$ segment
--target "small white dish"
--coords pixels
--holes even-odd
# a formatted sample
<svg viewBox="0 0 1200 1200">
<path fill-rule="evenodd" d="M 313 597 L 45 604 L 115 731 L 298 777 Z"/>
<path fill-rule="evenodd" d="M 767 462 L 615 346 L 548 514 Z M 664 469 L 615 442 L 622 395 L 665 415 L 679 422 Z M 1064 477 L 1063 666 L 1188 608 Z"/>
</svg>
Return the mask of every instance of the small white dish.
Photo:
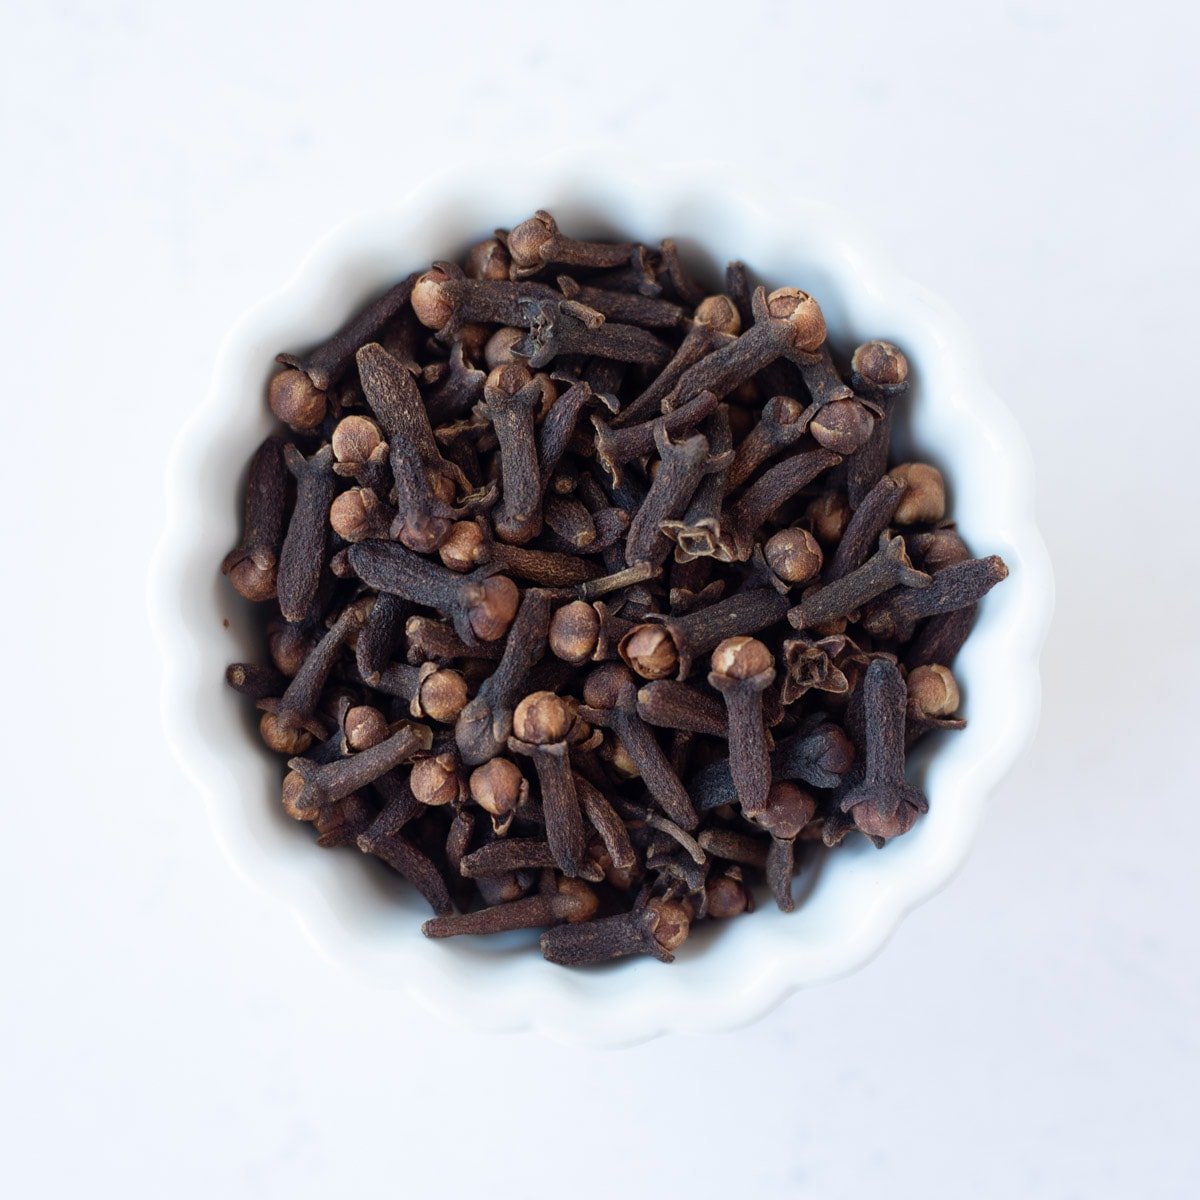
<svg viewBox="0 0 1200 1200">
<path fill-rule="evenodd" d="M 1040 709 L 1038 658 L 1054 601 L 1050 567 L 1034 518 L 1032 464 L 1022 433 L 984 379 L 971 339 L 943 303 L 898 273 L 835 213 L 712 166 L 649 166 L 560 159 L 507 170 L 468 167 L 433 179 L 378 213 L 348 221 L 318 243 L 289 282 L 236 323 L 220 352 L 209 396 L 183 428 L 168 464 L 166 526 L 149 579 L 150 607 L 164 662 L 162 705 L 168 741 L 207 804 L 219 845 L 242 876 L 290 907 L 316 948 L 373 984 L 405 990 L 442 1016 L 488 1031 L 534 1029 L 567 1042 L 626 1045 L 669 1032 L 724 1031 L 760 1017 L 793 991 L 849 973 L 876 954 L 906 912 L 944 886 L 967 856 L 989 793 L 1031 739 Z M 974 553 L 1002 555 L 1012 572 L 984 601 L 974 633 L 955 665 L 970 722 L 965 732 L 941 738 L 934 755 L 918 764 L 931 808 L 910 833 L 879 852 L 858 838 L 828 856 L 795 914 L 780 914 L 767 902 L 754 914 L 692 937 L 670 966 L 640 959 L 597 970 L 569 971 L 543 962 L 535 938 L 425 940 L 419 931 L 426 907 L 404 882 L 364 855 L 318 850 L 308 829 L 284 817 L 278 804 L 279 764 L 261 749 L 245 705 L 222 681 L 227 662 L 262 659 L 251 613 L 219 576 L 219 561 L 237 539 L 241 480 L 250 453 L 272 424 L 264 399 L 276 352 L 302 349 L 325 338 L 367 299 L 416 267 L 456 254 L 498 225 L 510 226 L 540 207 L 549 208 L 572 235 L 616 234 L 650 242 L 673 235 L 694 267 L 718 276 L 726 259 L 741 258 L 771 286 L 795 284 L 817 296 L 836 346 L 880 336 L 900 344 L 912 362 L 915 381 L 897 437 L 947 473 L 951 514 Z"/>
</svg>

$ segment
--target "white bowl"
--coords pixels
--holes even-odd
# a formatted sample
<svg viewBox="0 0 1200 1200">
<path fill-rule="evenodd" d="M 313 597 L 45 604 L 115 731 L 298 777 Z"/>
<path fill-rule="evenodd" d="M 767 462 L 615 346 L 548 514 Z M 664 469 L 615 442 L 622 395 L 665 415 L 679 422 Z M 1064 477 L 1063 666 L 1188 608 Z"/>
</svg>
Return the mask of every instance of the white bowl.
<svg viewBox="0 0 1200 1200">
<path fill-rule="evenodd" d="M 377 984 L 405 990 L 439 1014 L 488 1031 L 535 1029 L 565 1041 L 625 1045 L 664 1033 L 724 1030 L 758 1018 L 796 989 L 832 979 L 864 964 L 878 951 L 906 912 L 944 886 L 966 857 L 990 791 L 1032 737 L 1040 708 L 1038 657 L 1053 603 L 1047 554 L 1035 525 L 1031 457 L 1015 421 L 988 386 L 967 333 L 939 300 L 897 273 L 832 211 L 714 168 L 613 165 L 557 161 L 512 169 L 463 169 L 430 181 L 376 214 L 349 221 L 319 242 L 288 283 L 237 322 L 219 354 L 210 394 L 182 430 L 168 466 L 166 529 L 150 577 L 151 608 L 164 659 L 163 712 L 168 740 L 207 804 L 215 834 L 234 868 L 291 909 L 312 941 L 330 960 Z M 616 233 L 649 242 L 673 235 L 696 266 L 716 274 L 727 259 L 742 258 L 771 285 L 795 284 L 813 293 L 823 306 L 835 345 L 883 336 L 905 348 L 915 371 L 901 440 L 944 468 L 950 485 L 952 514 L 975 554 L 1002 554 L 1012 573 L 983 603 L 976 629 L 956 664 L 970 724 L 918 764 L 931 807 L 910 834 L 879 851 L 857 838 L 827 856 L 796 913 L 784 915 L 771 906 L 690 939 L 671 966 L 643 959 L 581 972 L 545 964 L 531 938 L 427 940 L 420 933 L 424 904 L 381 864 L 350 851 L 321 852 L 306 828 L 284 818 L 278 803 L 279 765 L 258 746 L 244 702 L 225 687 L 222 670 L 230 660 L 262 660 L 250 612 L 217 573 L 221 558 L 238 537 L 240 483 L 249 453 L 272 425 L 263 397 L 276 353 L 320 342 L 368 298 L 419 265 L 454 255 L 497 226 L 510 226 L 539 207 L 549 207 L 572 234 Z"/>
</svg>

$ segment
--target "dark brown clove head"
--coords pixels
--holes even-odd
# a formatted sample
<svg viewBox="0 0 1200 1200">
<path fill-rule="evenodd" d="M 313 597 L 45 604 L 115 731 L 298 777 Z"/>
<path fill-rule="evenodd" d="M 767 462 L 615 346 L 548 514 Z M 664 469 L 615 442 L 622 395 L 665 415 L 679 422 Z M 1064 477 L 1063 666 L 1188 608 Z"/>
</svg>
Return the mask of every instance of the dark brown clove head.
<svg viewBox="0 0 1200 1200">
<path fill-rule="evenodd" d="M 872 340 L 857 347 L 852 356 L 851 369 L 866 389 L 882 392 L 889 392 L 903 387 L 907 382 L 909 370 L 908 360 L 902 351 L 891 343 L 881 340 Z"/>
<path fill-rule="evenodd" d="M 281 796 L 282 806 L 286 815 L 295 820 L 303 821 L 312 819 L 315 809 L 302 805 L 301 801 L 305 788 L 305 779 L 297 770 L 291 770 L 284 778 L 281 787 Z"/>
<path fill-rule="evenodd" d="M 443 268 L 435 267 L 420 276 L 414 285 L 410 301 L 414 312 L 421 324 L 428 328 L 436 330 L 442 329 L 452 320 L 455 308 L 449 285 L 449 276 Z"/>
<path fill-rule="evenodd" d="M 343 720 L 343 732 L 347 748 L 355 752 L 367 750 L 385 740 L 389 735 L 389 729 L 386 717 L 376 708 L 369 705 L 357 705 L 347 711 Z"/>
<path fill-rule="evenodd" d="M 712 655 L 709 681 L 712 686 L 721 688 L 729 681 L 751 682 L 759 689 L 765 688 L 773 681 L 775 673 L 773 656 L 765 644 L 756 638 L 745 636 L 737 636 L 725 640 L 718 645 Z"/>
<path fill-rule="evenodd" d="M 315 386 L 304 372 L 295 368 L 289 368 L 272 377 L 268 390 L 269 407 L 277 418 L 298 432 L 305 432 L 315 429 L 324 420 L 327 406 L 326 394 Z"/>
<path fill-rule="evenodd" d="M 771 292 L 766 298 L 766 310 L 771 319 L 786 321 L 790 327 L 790 338 L 792 349 L 804 352 L 816 351 L 824 342 L 827 334 L 825 319 L 819 304 L 812 296 L 794 287 L 784 287 Z"/>
<path fill-rule="evenodd" d="M 575 715 L 565 701 L 552 692 L 541 691 L 530 694 L 520 701 L 515 710 L 513 720 L 513 732 L 517 739 L 530 745 L 548 745 L 565 741 L 571 729 Z"/>
<path fill-rule="evenodd" d="M 926 533 L 915 534 L 908 538 L 909 549 L 917 559 L 922 570 L 932 575 L 946 567 L 965 561 L 970 558 L 970 551 L 961 537 L 953 528 L 939 528 Z"/>
<path fill-rule="evenodd" d="M 824 556 L 819 543 L 813 534 L 798 527 L 779 531 L 770 537 L 764 547 L 764 553 L 768 566 L 777 578 L 790 585 L 803 584 L 816 577 L 822 569 Z"/>
<path fill-rule="evenodd" d="M 808 505 L 805 515 L 817 540 L 825 547 L 833 547 L 839 542 L 853 514 L 845 495 L 839 491 L 830 491 L 821 494 Z"/>
<path fill-rule="evenodd" d="M 260 719 L 260 734 L 265 745 L 274 752 L 295 756 L 302 754 L 312 743 L 313 739 L 311 734 L 301 727 L 284 722 L 273 712 L 264 712 Z"/>
<path fill-rule="evenodd" d="M 663 950 L 669 953 L 679 948 L 686 940 L 689 934 L 692 916 L 688 907 L 680 901 L 655 897 L 647 901 L 646 908 L 653 915 L 651 926 L 654 939 Z"/>
<path fill-rule="evenodd" d="M 498 757 L 490 760 L 473 771 L 467 783 L 472 800 L 499 822 L 507 822 L 528 795 L 528 785 L 518 766 L 510 760 Z"/>
<path fill-rule="evenodd" d="M 462 788 L 458 761 L 454 755 L 445 753 L 418 760 L 413 766 L 410 778 L 410 787 L 415 798 L 421 803 L 430 807 L 440 807 L 461 799 Z"/>
<path fill-rule="evenodd" d="M 793 783 L 785 781 L 772 782 L 764 807 L 751 815 L 754 822 L 780 840 L 793 840 L 799 835 L 800 831 L 814 819 L 817 811 L 817 801 L 809 792 Z"/>
<path fill-rule="evenodd" d="M 818 444 L 845 457 L 855 453 L 868 441 L 874 425 L 874 418 L 861 403 L 851 398 L 841 398 L 824 405 L 811 421 L 809 431 Z"/>
<path fill-rule="evenodd" d="M 841 728 L 835 725 L 827 725 L 822 728 L 823 742 L 820 754 L 813 760 L 814 765 L 829 775 L 841 777 L 848 773 L 855 760 L 855 749 L 853 741 Z"/>
<path fill-rule="evenodd" d="M 502 575 L 493 575 L 482 581 L 465 584 L 461 596 L 463 605 L 467 612 L 471 629 L 481 641 L 490 642 L 498 640 L 506 634 L 515 616 L 520 600 L 519 591 L 511 579 Z"/>
<path fill-rule="evenodd" d="M 612 662 L 598 667 L 589 674 L 583 685 L 583 699 L 586 707 L 600 711 L 617 710 L 631 718 L 636 712 L 637 686 L 629 669 L 621 663 Z M 600 720 L 593 716 L 591 720 Z"/>
<path fill-rule="evenodd" d="M 736 305 L 728 296 L 717 294 L 704 298 L 696 309 L 692 319 L 695 324 L 711 328 L 720 333 L 735 335 L 741 332 L 742 324 L 740 315 Z"/>
<path fill-rule="evenodd" d="M 533 374 L 526 360 L 517 358 L 509 362 L 501 364 L 490 371 L 485 382 L 485 391 L 495 391 L 506 397 L 513 397 L 533 379 Z"/>
<path fill-rule="evenodd" d="M 909 702 L 923 716 L 940 718 L 952 716 L 959 709 L 960 695 L 958 685 L 949 669 L 939 664 L 919 665 L 909 672 L 906 682 Z"/>
<path fill-rule="evenodd" d="M 462 573 L 469 572 L 482 562 L 486 556 L 487 541 L 480 525 L 473 521 L 459 521 L 452 524 L 445 540 L 437 550 L 443 565 L 452 570 Z"/>
<path fill-rule="evenodd" d="M 335 534 L 349 542 L 355 542 L 385 533 L 391 519 L 390 514 L 386 519 L 382 518 L 383 509 L 377 496 L 372 489 L 355 487 L 339 494 L 331 505 L 329 515 L 330 527 Z"/>
<path fill-rule="evenodd" d="M 550 650 L 559 658 L 573 665 L 580 665 L 590 660 L 597 647 L 600 631 L 600 617 L 593 605 L 584 600 L 570 602 L 558 609 L 553 615 L 549 629 L 548 642 Z"/>
<path fill-rule="evenodd" d="M 540 212 L 515 226 L 508 235 L 508 251 L 514 266 L 521 271 L 538 269 L 547 262 L 542 253 L 547 250 L 557 235 L 556 225 L 549 213 Z"/>
<path fill-rule="evenodd" d="M 479 280 L 508 280 L 511 260 L 509 252 L 498 238 L 493 237 L 477 243 L 470 248 L 464 260 L 463 269 L 468 278 Z"/>
<path fill-rule="evenodd" d="M 284 675 L 290 678 L 297 673 L 313 648 L 314 639 L 303 626 L 281 621 L 269 622 L 267 636 L 268 650 L 275 667 Z"/>
<path fill-rule="evenodd" d="M 384 440 L 378 425 L 368 417 L 353 414 L 343 418 L 332 431 L 331 442 L 335 459 L 341 464 L 358 465 L 369 461 L 383 444 Z"/>
<path fill-rule="evenodd" d="M 440 723 L 448 724 L 454 722 L 467 703 L 468 695 L 468 686 L 465 678 L 459 671 L 447 668 L 431 670 L 420 683 L 414 705 L 413 716 L 423 716 Z"/>
<path fill-rule="evenodd" d="M 662 625 L 646 623 L 634 627 L 620 642 L 619 651 L 623 659 L 638 675 L 651 680 L 668 678 L 675 675 L 679 666 L 678 650 L 668 631 Z"/>
<path fill-rule="evenodd" d="M 723 873 L 712 877 L 706 882 L 707 904 L 707 917 L 714 919 L 728 919 L 742 914 L 750 909 L 750 893 L 744 882 L 728 873 Z"/>
<path fill-rule="evenodd" d="M 904 463 L 892 469 L 888 474 L 902 483 L 905 489 L 901 496 L 893 518 L 897 525 L 927 524 L 942 520 L 945 515 L 946 498 L 944 480 L 937 468 L 925 463 Z"/>
<path fill-rule="evenodd" d="M 496 330 L 485 345 L 483 353 L 485 365 L 489 371 L 499 366 L 515 362 L 514 347 L 524 339 L 525 331 L 519 328 L 505 326 Z"/>
<path fill-rule="evenodd" d="M 903 835 L 912 828 L 923 809 L 916 801 L 921 794 L 915 789 L 905 788 L 912 798 L 896 797 L 894 789 L 885 789 L 881 784 L 870 788 L 864 788 L 862 794 L 864 798 L 851 809 L 854 822 L 859 831 L 871 838 L 889 840 Z"/>
<path fill-rule="evenodd" d="M 252 558 L 246 557 L 229 568 L 228 578 L 235 590 L 245 599 L 254 602 L 263 602 L 275 598 L 277 591 L 277 568 L 275 564 L 261 568 Z"/>
</svg>

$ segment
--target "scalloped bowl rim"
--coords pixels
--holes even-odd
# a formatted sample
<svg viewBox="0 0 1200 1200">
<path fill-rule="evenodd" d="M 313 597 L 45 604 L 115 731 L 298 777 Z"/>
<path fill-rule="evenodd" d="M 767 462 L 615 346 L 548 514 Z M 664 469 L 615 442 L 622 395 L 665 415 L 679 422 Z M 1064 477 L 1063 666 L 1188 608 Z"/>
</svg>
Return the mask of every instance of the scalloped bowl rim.
<svg viewBox="0 0 1200 1200">
<path fill-rule="evenodd" d="M 376 986 L 402 988 L 434 1012 L 482 1031 L 536 1030 L 561 1041 L 598 1045 L 632 1044 L 664 1033 L 727 1030 L 757 1019 L 796 990 L 844 975 L 872 959 L 907 912 L 945 885 L 965 860 L 991 790 L 1033 737 L 1040 705 L 1038 660 L 1053 605 L 1052 572 L 1035 520 L 1032 458 L 1015 420 L 985 381 L 972 340 L 945 304 L 892 268 L 885 256 L 825 205 L 782 196 L 766 184 L 730 179 L 718 164 L 640 165 L 575 155 L 521 167 L 520 180 L 475 167 L 433 177 L 387 208 L 347 220 L 319 241 L 286 284 L 237 320 L 220 349 L 207 398 L 182 429 L 167 463 L 165 527 L 148 578 L 151 619 L 163 658 L 162 713 L 168 744 L 203 797 L 219 844 L 238 874 L 288 907 L 321 954 Z M 258 397 L 277 351 L 318 340 L 390 280 L 538 207 L 550 207 L 569 230 L 624 230 L 641 239 L 673 233 L 685 247 L 741 257 L 772 271 L 770 283 L 798 283 L 823 302 L 833 338 L 886 336 L 906 347 L 919 379 L 911 416 L 913 442 L 947 465 L 955 515 L 976 552 L 1003 554 L 1011 577 L 984 602 L 976 629 L 956 668 L 969 703 L 970 725 L 921 767 L 932 810 L 911 834 L 878 853 L 866 846 L 828 857 L 806 902 L 788 917 L 765 909 L 686 948 L 672 967 L 641 961 L 576 973 L 546 965 L 528 944 L 496 951 L 426 941 L 419 933 L 419 911 L 409 899 L 295 835 L 296 826 L 250 798 L 278 778 L 233 711 L 238 698 L 222 692 L 222 666 L 250 643 L 246 615 L 212 582 L 221 555 L 236 538 L 235 486 L 244 461 L 270 422 Z"/>
</svg>

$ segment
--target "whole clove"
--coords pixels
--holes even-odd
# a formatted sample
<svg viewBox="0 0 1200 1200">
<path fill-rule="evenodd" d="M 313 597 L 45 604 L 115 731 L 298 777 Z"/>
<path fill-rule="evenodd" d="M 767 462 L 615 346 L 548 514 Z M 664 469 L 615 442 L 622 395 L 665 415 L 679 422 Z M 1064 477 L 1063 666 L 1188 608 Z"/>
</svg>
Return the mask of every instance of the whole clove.
<svg viewBox="0 0 1200 1200">
<path fill-rule="evenodd" d="M 874 340 L 861 345 L 853 352 L 849 383 L 856 393 L 872 401 L 879 411 L 868 439 L 853 456 L 847 468 L 847 499 L 855 510 L 886 471 L 892 421 L 897 401 L 908 389 L 909 366 L 906 356 L 899 348 L 886 341 Z"/>
<path fill-rule="evenodd" d="M 282 438 L 272 436 L 266 439 L 250 460 L 245 500 L 245 515 L 242 540 L 223 560 L 221 569 L 241 596 L 252 601 L 265 601 L 276 597 L 277 564 L 284 539 L 287 492 L 287 471 Z"/>
<path fill-rule="evenodd" d="M 313 350 L 281 353 L 265 398 L 281 424 L 250 456 L 239 539 L 220 567 L 238 595 L 264 608 L 262 660 L 231 664 L 226 682 L 255 706 L 263 745 L 286 761 L 278 802 L 322 847 L 372 856 L 427 900 L 435 914 L 422 931 L 436 939 L 538 929 L 545 959 L 576 968 L 633 957 L 670 962 L 698 923 L 752 913 L 760 885 L 788 912 L 814 857 L 848 841 L 884 846 L 913 827 L 928 802 L 905 778 L 905 751 L 925 736 L 964 727 L 963 690 L 951 669 L 985 594 L 1008 573 L 997 556 L 975 558 L 947 515 L 947 480 L 930 462 L 890 460 L 892 421 L 911 374 L 904 351 L 885 340 L 861 342 L 843 372 L 816 299 L 798 287 L 759 288 L 745 265 L 731 262 L 719 292 L 709 292 L 669 237 L 657 245 L 573 239 L 542 209 L 512 228 L 475 241 L 459 264 L 440 260 L 396 283 Z"/>
<path fill-rule="evenodd" d="M 296 480 L 296 500 L 280 552 L 276 586 L 280 610 L 285 620 L 295 623 L 304 621 L 309 617 L 317 597 L 325 564 L 325 555 L 329 537 L 328 511 L 336 490 L 336 479 L 332 470 L 333 455 L 330 447 L 324 447 L 308 460 L 294 445 L 284 447 L 284 462 Z"/>
</svg>

